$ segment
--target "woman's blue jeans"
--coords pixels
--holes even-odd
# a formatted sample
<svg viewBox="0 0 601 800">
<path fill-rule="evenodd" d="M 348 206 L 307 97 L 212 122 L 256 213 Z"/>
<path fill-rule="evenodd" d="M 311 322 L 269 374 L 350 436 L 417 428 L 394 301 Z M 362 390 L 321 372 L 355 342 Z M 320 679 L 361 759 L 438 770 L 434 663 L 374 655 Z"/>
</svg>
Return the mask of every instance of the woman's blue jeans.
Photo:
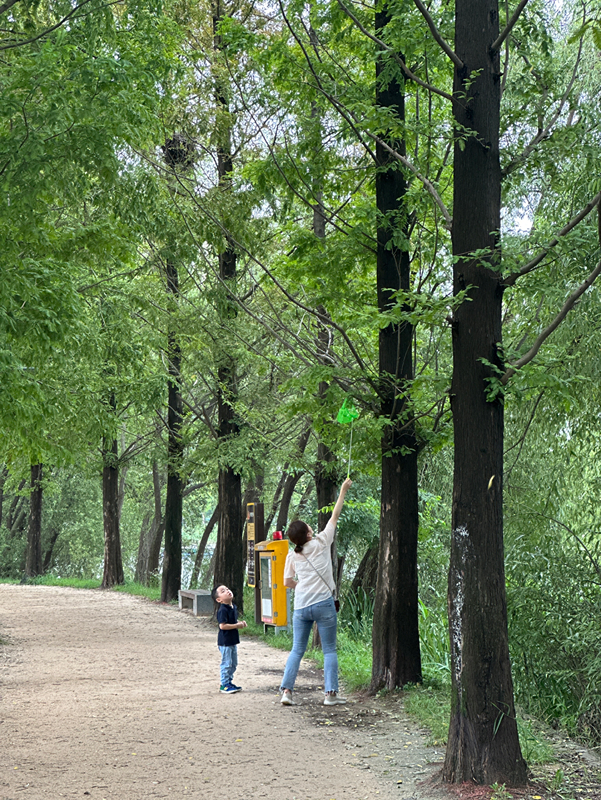
<svg viewBox="0 0 601 800">
<path fill-rule="evenodd" d="M 306 650 L 309 636 L 314 622 L 317 624 L 324 656 L 324 684 L 326 692 L 338 692 L 338 662 L 336 648 L 337 616 L 333 596 L 328 599 L 294 611 L 293 618 L 293 648 L 287 660 L 281 688 L 293 690 L 301 660 Z"/>
</svg>

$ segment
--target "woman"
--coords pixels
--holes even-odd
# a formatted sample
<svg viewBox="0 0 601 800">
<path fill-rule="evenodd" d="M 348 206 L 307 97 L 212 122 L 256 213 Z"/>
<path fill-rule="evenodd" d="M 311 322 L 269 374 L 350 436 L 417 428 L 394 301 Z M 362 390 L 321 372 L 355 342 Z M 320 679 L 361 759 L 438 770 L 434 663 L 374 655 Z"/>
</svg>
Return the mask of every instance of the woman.
<svg viewBox="0 0 601 800">
<path fill-rule="evenodd" d="M 288 554 L 284 572 L 284 585 L 295 590 L 295 608 L 293 618 L 293 647 L 287 661 L 281 687 L 282 692 L 281 703 L 285 705 L 295 705 L 292 694 L 301 659 L 304 655 L 313 623 L 317 623 L 324 656 L 324 669 L 325 705 L 334 705 L 346 703 L 346 699 L 338 696 L 338 662 L 336 648 L 337 615 L 334 598 L 335 584 L 333 577 L 330 550 L 346 493 L 353 483 L 348 477 L 343 483 L 331 516 L 323 531 L 315 536 L 310 526 L 299 520 L 292 522 L 287 531 L 288 539 L 295 544 L 295 549 Z"/>
</svg>

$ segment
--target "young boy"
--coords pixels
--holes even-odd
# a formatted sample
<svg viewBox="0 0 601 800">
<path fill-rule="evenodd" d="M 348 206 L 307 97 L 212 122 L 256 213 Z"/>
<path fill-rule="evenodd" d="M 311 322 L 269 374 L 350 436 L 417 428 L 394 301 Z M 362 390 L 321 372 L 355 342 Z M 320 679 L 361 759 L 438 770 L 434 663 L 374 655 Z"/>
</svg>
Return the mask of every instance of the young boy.
<svg viewBox="0 0 601 800">
<path fill-rule="evenodd" d="M 229 694 L 239 692 L 241 687 L 234 685 L 232 681 L 237 665 L 237 646 L 240 640 L 238 630 L 247 627 L 247 623 L 243 621 L 238 622 L 238 615 L 237 608 L 233 603 L 233 594 L 230 589 L 222 585 L 212 589 L 212 596 L 214 601 L 219 604 L 217 619 L 219 625 L 218 646 L 222 657 L 220 670 L 221 676 L 220 692 Z"/>
</svg>

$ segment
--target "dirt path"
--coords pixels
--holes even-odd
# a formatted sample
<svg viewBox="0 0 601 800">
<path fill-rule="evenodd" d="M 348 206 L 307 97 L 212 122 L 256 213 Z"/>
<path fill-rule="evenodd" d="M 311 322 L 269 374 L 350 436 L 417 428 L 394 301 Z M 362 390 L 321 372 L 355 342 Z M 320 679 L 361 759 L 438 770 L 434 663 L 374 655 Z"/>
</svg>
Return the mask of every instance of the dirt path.
<svg viewBox="0 0 601 800">
<path fill-rule="evenodd" d="M 53 800 L 64 797 L 115 800 L 144 800 L 158 797 L 242 800 L 348 800 L 406 798 L 416 795 L 416 783 L 431 775 L 443 754 L 425 746 L 425 735 L 409 723 L 400 706 L 359 699 L 344 707 L 327 708 L 320 704 L 320 674 L 305 664 L 300 670 L 297 688 L 302 704 L 292 708 L 281 707 L 277 690 L 287 655 L 250 638 L 243 637 L 236 680 L 245 690 L 227 697 L 218 693 L 219 656 L 214 625 L 171 606 L 159 605 L 119 593 L 36 586 L 0 586 L 0 800 Z"/>
</svg>

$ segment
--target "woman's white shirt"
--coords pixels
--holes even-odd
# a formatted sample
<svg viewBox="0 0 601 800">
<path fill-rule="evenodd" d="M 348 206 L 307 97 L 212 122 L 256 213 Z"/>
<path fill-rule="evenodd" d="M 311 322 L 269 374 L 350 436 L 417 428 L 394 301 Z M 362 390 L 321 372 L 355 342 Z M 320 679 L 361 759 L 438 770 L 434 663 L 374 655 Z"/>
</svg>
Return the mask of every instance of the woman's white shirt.
<svg viewBox="0 0 601 800">
<path fill-rule="evenodd" d="M 295 589 L 294 609 L 304 608 L 332 597 L 335 587 L 333 578 L 330 548 L 334 537 L 336 527 L 330 520 L 321 532 L 304 545 L 302 553 L 297 553 L 292 550 L 288 553 L 284 571 L 284 580 L 296 577 L 298 583 Z"/>
</svg>

